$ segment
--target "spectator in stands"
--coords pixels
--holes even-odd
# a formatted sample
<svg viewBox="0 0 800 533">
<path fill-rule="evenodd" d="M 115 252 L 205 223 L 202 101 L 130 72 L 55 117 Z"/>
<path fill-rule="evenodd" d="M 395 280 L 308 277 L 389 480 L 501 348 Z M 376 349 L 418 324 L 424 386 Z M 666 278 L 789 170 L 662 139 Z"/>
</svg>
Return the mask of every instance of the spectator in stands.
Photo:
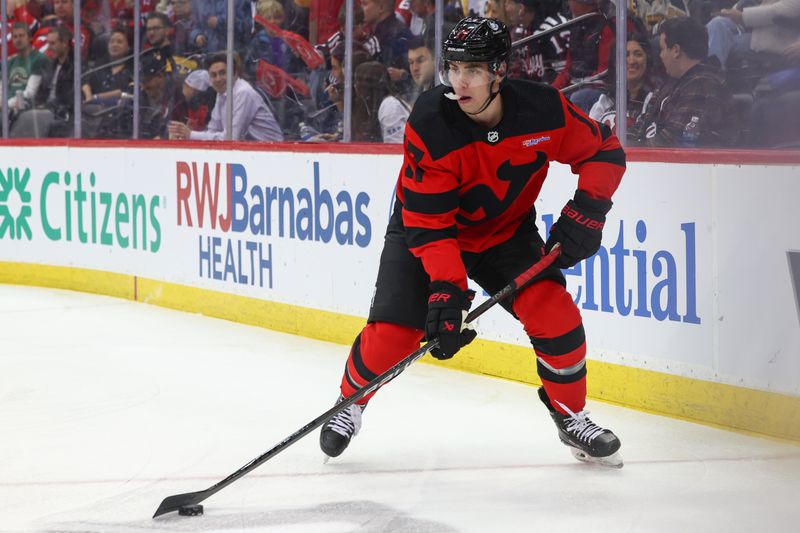
<svg viewBox="0 0 800 533">
<path fill-rule="evenodd" d="M 145 28 L 146 39 L 145 48 L 146 52 L 152 56 L 158 61 L 166 64 L 166 71 L 168 75 L 176 72 L 177 70 L 173 54 L 172 45 L 170 41 L 170 31 L 171 27 L 169 17 L 162 13 L 155 11 L 150 13 L 147 17 Z"/>
<path fill-rule="evenodd" d="M 391 80 L 396 84 L 409 84 L 410 78 L 408 71 L 407 54 L 408 42 L 412 36 L 410 30 L 394 15 L 395 5 L 394 0 L 361 0 L 365 23 L 371 27 L 372 33 L 379 41 L 381 49 L 379 59 L 387 68 Z"/>
<path fill-rule="evenodd" d="M 720 15 L 712 19 L 707 26 L 709 38 L 709 53 L 718 58 L 723 68 L 728 67 L 733 55 L 738 60 L 755 60 L 755 53 L 782 54 L 786 48 L 800 40 L 800 0 L 763 0 L 760 4 L 742 9 L 735 7 L 721 10 Z"/>
<path fill-rule="evenodd" d="M 51 27 L 48 36 L 48 48 L 49 54 L 53 61 L 52 74 L 44 85 L 45 92 L 39 94 L 46 94 L 46 106 L 51 113 L 53 119 L 49 129 L 49 137 L 68 137 L 72 135 L 74 110 L 74 92 L 73 87 L 74 71 L 72 47 L 73 36 L 64 25 Z"/>
<path fill-rule="evenodd" d="M 627 103 L 626 107 L 627 127 L 631 129 L 642 112 L 646 96 L 656 89 L 656 78 L 654 74 L 654 59 L 648 36 L 633 34 L 627 37 L 626 50 L 626 75 Z M 591 109 L 589 116 L 594 119 L 606 124 L 615 130 L 616 122 L 615 91 L 611 91 L 609 95 L 603 94 Z M 617 79 L 613 69 L 610 75 L 611 80 Z"/>
<path fill-rule="evenodd" d="M 172 11 L 173 15 L 172 26 L 174 30 L 174 36 L 173 53 L 177 56 L 189 56 L 193 54 L 197 51 L 197 47 L 191 36 L 195 26 L 195 21 L 192 4 L 192 0 L 172 0 Z"/>
<path fill-rule="evenodd" d="M 11 37 L 16 54 L 8 60 L 8 92 L 4 95 L 2 86 L 0 84 L 0 98 L 6 97 L 8 101 L 8 108 L 12 118 L 12 124 L 14 118 L 27 109 L 31 108 L 39 91 L 44 76 L 49 68 L 49 61 L 46 56 L 32 47 L 29 25 L 24 22 L 13 22 L 11 30 Z"/>
<path fill-rule="evenodd" d="M 95 102 L 104 101 L 110 104 L 115 104 L 122 96 L 126 97 L 133 92 L 133 76 L 131 60 L 124 60 L 130 54 L 131 46 L 131 40 L 126 30 L 119 28 L 112 31 L 108 44 L 108 54 L 111 65 L 95 71 L 88 75 L 82 86 L 82 93 L 86 102 Z"/>
<path fill-rule="evenodd" d="M 358 2 L 353 4 L 354 9 L 353 16 L 353 40 L 356 47 L 362 49 L 372 58 L 377 58 L 380 53 L 380 44 L 377 38 L 369 34 L 364 23 L 364 10 Z M 343 4 L 338 15 L 338 30 L 334 33 L 325 41 L 315 47 L 325 60 L 328 68 L 331 69 L 331 52 L 339 45 L 344 43 L 345 36 L 344 31 L 346 20 L 346 4 Z"/>
<path fill-rule="evenodd" d="M 607 0 L 568 0 L 569 9 L 573 18 L 592 13 L 598 13 L 602 15 L 590 19 L 573 26 L 570 33 L 570 46 L 567 56 L 565 68 L 559 74 L 552 84 L 556 88 L 563 89 L 586 78 L 602 76 L 605 71 L 606 77 L 613 53 L 615 36 L 614 28 L 607 22 L 607 18 L 613 15 L 612 8 Z M 586 113 L 603 92 L 604 78 L 595 83 L 575 90 L 568 98 Z"/>
<path fill-rule="evenodd" d="M 203 69 L 199 69 L 189 73 L 184 81 L 182 90 L 187 106 L 187 126 L 194 131 L 204 131 L 210 119 L 210 114 L 213 109 L 216 97 L 216 93 L 211 85 L 210 79 L 207 71 Z"/>
<path fill-rule="evenodd" d="M 108 63 L 89 73 L 81 88 L 85 102 L 82 108 L 82 133 L 83 137 L 114 138 L 128 138 L 132 135 L 133 125 L 132 100 L 133 96 L 133 64 L 130 55 L 132 38 L 126 28 L 119 27 L 112 30 L 107 41 L 108 55 Z"/>
<path fill-rule="evenodd" d="M 309 4 L 309 41 L 313 44 L 318 45 L 324 43 L 344 25 L 337 24 L 337 13 L 341 13 L 341 9 L 344 4 L 344 0 L 315 0 Z"/>
<path fill-rule="evenodd" d="M 257 69 L 258 61 L 262 59 L 288 73 L 293 74 L 304 70 L 304 64 L 284 41 L 270 29 L 257 24 L 256 26 L 257 32 L 252 36 L 245 53 L 245 71 L 249 76 L 254 77 Z M 278 27 L 282 27 L 284 22 L 284 7 L 276 0 L 258 0 L 257 7 L 257 14 Z"/>
<path fill-rule="evenodd" d="M 386 68 L 381 62 L 369 61 L 358 66 L 355 71 L 354 80 L 353 140 L 367 142 L 402 143 L 405 126 L 410 113 L 410 106 L 399 97 L 390 91 L 388 72 Z"/>
<path fill-rule="evenodd" d="M 134 0 L 107 0 L 110 18 L 118 23 L 125 23 L 131 26 L 134 16 Z M 140 0 L 140 14 L 144 17 L 151 12 L 157 10 L 157 0 Z M 106 0 L 101 0 L 104 4 Z"/>
<path fill-rule="evenodd" d="M 660 26 L 659 44 L 661 60 L 670 79 L 650 98 L 646 101 L 644 113 L 630 133 L 630 140 L 635 144 L 657 147 L 672 146 L 701 147 L 727 146 L 734 133 L 733 125 L 727 121 L 731 106 L 731 96 L 715 58 L 707 62 L 708 38 L 705 27 L 695 19 L 684 17 L 666 19 Z"/>
<path fill-rule="evenodd" d="M 37 31 L 39 27 L 39 20 L 30 13 L 27 8 L 24 0 L 7 0 L 7 25 L 8 31 L 6 37 L 8 44 L 8 57 L 15 55 L 17 50 L 14 44 L 12 35 L 14 23 L 23 23 L 29 30 L 29 35 L 34 35 Z M 29 36 L 29 41 L 32 39 Z"/>
<path fill-rule="evenodd" d="M 509 63 L 509 77 L 517 79 L 526 79 L 548 83 L 552 83 L 560 72 L 565 69 L 569 37 L 569 29 L 546 38 L 532 41 L 514 48 Z M 516 7 L 518 22 L 516 29 L 511 28 L 514 41 L 530 36 L 537 32 L 549 30 L 558 25 L 569 21 L 561 12 L 561 0 L 506 0 L 507 10 Z"/>
<path fill-rule="evenodd" d="M 35 99 L 34 108 L 23 112 L 18 117 L 10 134 L 14 137 L 70 137 L 73 130 L 73 86 L 74 72 L 72 58 L 72 35 L 63 24 L 49 28 L 47 39 L 48 54 L 52 57 L 52 65 L 46 72 Z"/>
<path fill-rule="evenodd" d="M 771 148 L 795 149 L 800 148 L 800 81 L 800 39 L 783 50 L 782 57 L 787 63 L 786 68 L 770 74 L 759 81 L 753 92 L 754 99 L 752 111 L 752 145 Z"/>
<path fill-rule="evenodd" d="M 432 39 L 435 32 L 435 0 L 408 0 L 411 16 L 408 25 L 409 29 L 414 36 L 420 36 L 424 39 Z M 449 34 L 449 31 L 443 34 L 445 35 Z"/>
<path fill-rule="evenodd" d="M 315 122 L 319 131 L 328 136 L 324 140 L 333 141 L 340 140 L 342 132 L 342 115 L 344 108 L 344 73 L 343 69 L 345 48 L 343 40 L 332 49 L 330 56 L 332 67 L 324 89 L 324 97 L 320 98 L 318 105 L 319 110 Z M 353 69 L 364 63 L 373 59 L 363 48 L 355 48 L 352 55 Z"/>
<path fill-rule="evenodd" d="M 410 9 L 412 16 L 408 25 L 410 30 L 413 35 L 421 37 L 430 48 L 434 48 L 436 30 L 435 19 L 435 0 L 410 0 Z M 447 36 L 454 26 L 462 17 L 462 13 L 455 14 L 453 11 L 444 10 L 442 35 Z"/>
<path fill-rule="evenodd" d="M 192 33 L 192 40 L 198 49 L 209 52 L 216 52 L 227 48 L 227 0 L 204 0 L 196 4 L 197 23 Z M 234 49 L 243 50 L 247 43 L 252 31 L 252 21 L 251 6 L 249 0 L 231 0 L 234 4 Z"/>
<path fill-rule="evenodd" d="M 312 4 L 311 0 L 279 0 L 284 9 L 284 20 L 282 28 L 287 31 L 295 33 L 308 39 L 309 33 L 309 4 Z M 315 3 L 319 0 L 314 0 Z"/>
<path fill-rule="evenodd" d="M 142 55 L 141 72 L 142 87 L 140 105 L 140 127 L 141 137 L 147 139 L 162 139 L 167 138 L 169 120 L 186 122 L 186 105 L 181 88 L 176 79 L 167 72 L 168 65 L 164 58 L 160 58 L 155 55 Z"/>
<path fill-rule="evenodd" d="M 344 79 L 344 56 L 345 50 L 343 41 L 334 48 L 331 54 L 331 61 L 332 65 L 329 85 L 325 89 L 331 101 L 341 105 L 340 111 L 343 110 L 343 97 L 344 91 L 343 87 Z M 372 59 L 363 49 L 354 49 L 352 57 L 353 67 L 354 70 L 361 64 Z"/>
<path fill-rule="evenodd" d="M 282 141 L 284 136 L 273 114 L 267 105 L 265 99 L 246 81 L 240 77 L 242 70 L 241 60 L 235 55 L 233 79 L 233 95 L 232 140 Z M 210 55 L 206 62 L 206 65 L 211 83 L 217 94 L 215 103 L 207 129 L 203 131 L 192 131 L 185 123 L 174 121 L 169 124 L 169 139 L 220 140 L 227 140 L 227 127 L 225 118 L 227 81 L 227 59 L 224 53 Z"/>
<path fill-rule="evenodd" d="M 669 18 L 684 16 L 692 16 L 690 11 L 698 11 L 700 1 L 707 3 L 712 3 L 707 0 L 636 0 L 633 4 L 629 3 L 628 5 L 633 8 L 635 13 L 645 24 L 647 29 L 652 30 L 656 36 L 661 22 Z"/>
<path fill-rule="evenodd" d="M 505 0 L 487 0 L 484 6 L 484 12 L 483 16 L 487 18 L 493 18 L 501 21 L 506 23 L 505 10 Z"/>
<path fill-rule="evenodd" d="M 73 0 L 53 0 L 53 14 L 45 16 L 41 21 L 41 27 L 34 36 L 33 42 L 35 47 L 43 52 L 48 51 L 49 39 L 49 33 L 51 28 L 63 24 L 74 38 L 76 32 L 74 27 L 73 12 L 74 8 Z M 85 25 L 81 25 L 79 35 L 81 58 L 87 58 L 90 41 L 90 34 Z M 71 43 L 74 47 L 75 42 Z"/>
<path fill-rule="evenodd" d="M 434 56 L 432 51 L 421 37 L 415 37 L 409 41 L 408 59 L 411 77 L 414 82 L 415 89 L 410 99 L 410 103 L 413 104 L 418 96 L 423 92 L 430 89 L 434 86 L 434 79 L 436 68 Z"/>
</svg>

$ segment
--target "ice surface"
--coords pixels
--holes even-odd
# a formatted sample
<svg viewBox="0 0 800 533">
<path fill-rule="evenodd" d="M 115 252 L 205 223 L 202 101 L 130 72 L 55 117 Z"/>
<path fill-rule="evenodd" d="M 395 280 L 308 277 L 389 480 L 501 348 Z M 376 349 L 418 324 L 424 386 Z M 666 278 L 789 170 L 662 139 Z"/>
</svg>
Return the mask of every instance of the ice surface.
<svg viewBox="0 0 800 533">
<path fill-rule="evenodd" d="M 362 431 L 344 455 L 323 465 L 316 432 L 204 502 L 204 516 L 183 518 L 176 513 L 150 518 L 165 496 L 205 489 L 241 467 L 326 410 L 336 399 L 347 347 L 117 299 L 57 290 L 0 285 L 0 532 L 112 533 L 194 531 L 209 533 L 254 532 L 321 533 L 352 532 L 768 532 L 797 531 L 800 516 L 800 448 L 796 445 L 744 435 L 590 401 L 593 420 L 614 430 L 623 440 L 624 469 L 614 470 L 577 463 L 558 441 L 555 429 L 532 387 L 416 363 L 377 395 L 366 412 Z"/>
</svg>

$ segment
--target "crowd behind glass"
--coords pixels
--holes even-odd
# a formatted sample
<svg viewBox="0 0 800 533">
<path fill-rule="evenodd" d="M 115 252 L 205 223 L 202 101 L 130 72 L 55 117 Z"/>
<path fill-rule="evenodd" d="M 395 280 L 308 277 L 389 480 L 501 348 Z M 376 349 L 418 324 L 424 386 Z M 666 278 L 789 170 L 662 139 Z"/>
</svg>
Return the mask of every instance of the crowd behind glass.
<svg viewBox="0 0 800 533">
<path fill-rule="evenodd" d="M 627 146 L 800 149 L 800 0 L 630 0 L 626 7 L 603 0 L 81 0 L 2 0 L 6 37 L 3 47 L 2 99 L 4 138 L 57 137 L 274 141 L 402 143 L 404 125 L 419 93 L 439 84 L 440 42 L 459 19 L 472 15 L 495 17 L 509 27 L 514 43 L 507 76 L 551 84 L 594 119 L 613 126 Z M 625 52 L 617 53 L 616 43 L 625 43 Z"/>
</svg>

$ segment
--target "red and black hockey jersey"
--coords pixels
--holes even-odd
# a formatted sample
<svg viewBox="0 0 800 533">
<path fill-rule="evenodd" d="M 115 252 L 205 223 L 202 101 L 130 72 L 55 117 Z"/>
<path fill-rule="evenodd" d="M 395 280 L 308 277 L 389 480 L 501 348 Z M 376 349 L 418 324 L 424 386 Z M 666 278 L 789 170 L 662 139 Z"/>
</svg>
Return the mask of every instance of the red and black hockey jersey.
<svg viewBox="0 0 800 533">
<path fill-rule="evenodd" d="M 505 80 L 501 90 L 504 117 L 494 128 L 488 129 L 476 123 L 460 110 L 457 103 L 444 97 L 449 88 L 440 86 L 420 95 L 409 118 L 405 132 L 404 159 L 397 185 L 397 196 L 403 207 L 403 218 L 409 248 L 422 262 L 431 279 L 449 281 L 466 289 L 466 271 L 459 253 L 483 251 L 509 239 L 530 214 L 546 177 L 550 160 L 571 165 L 573 172 L 579 175 L 578 188 L 597 198 L 610 199 L 617 187 L 625 170 L 625 155 L 617 139 L 607 127 L 588 118 L 557 91 L 547 85 L 519 80 Z"/>
</svg>

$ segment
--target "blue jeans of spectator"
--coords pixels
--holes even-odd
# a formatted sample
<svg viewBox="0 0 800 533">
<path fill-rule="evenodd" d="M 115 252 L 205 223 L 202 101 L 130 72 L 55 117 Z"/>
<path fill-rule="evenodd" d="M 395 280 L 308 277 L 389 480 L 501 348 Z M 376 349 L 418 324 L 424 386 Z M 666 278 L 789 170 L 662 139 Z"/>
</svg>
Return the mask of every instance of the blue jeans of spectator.
<svg viewBox="0 0 800 533">
<path fill-rule="evenodd" d="M 604 92 L 602 90 L 592 87 L 585 87 L 576 90 L 569 96 L 569 100 L 588 115 L 588 114 L 592 107 Z"/>
<path fill-rule="evenodd" d="M 751 33 L 745 33 L 744 29 L 727 17 L 721 16 L 716 16 L 706 25 L 709 37 L 708 50 L 709 56 L 716 56 L 724 69 L 729 57 L 732 54 L 743 57 L 753 54 L 750 47 L 751 37 Z"/>
</svg>

